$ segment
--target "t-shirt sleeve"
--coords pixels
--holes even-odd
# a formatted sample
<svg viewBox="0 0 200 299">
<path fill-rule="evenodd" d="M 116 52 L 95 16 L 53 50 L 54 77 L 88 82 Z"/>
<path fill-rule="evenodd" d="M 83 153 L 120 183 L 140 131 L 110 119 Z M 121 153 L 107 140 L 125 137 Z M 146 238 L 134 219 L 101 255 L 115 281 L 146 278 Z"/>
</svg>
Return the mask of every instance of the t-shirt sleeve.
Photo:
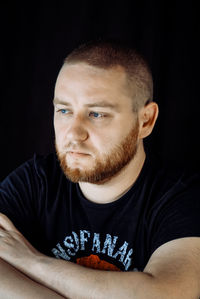
<svg viewBox="0 0 200 299">
<path fill-rule="evenodd" d="M 8 217 L 14 224 L 21 233 L 27 238 L 32 240 L 34 238 L 35 232 L 37 229 L 37 210 L 36 199 L 38 199 L 40 190 L 39 185 L 40 183 L 35 166 L 35 161 L 36 157 L 32 158 L 34 159 L 28 161 L 19 167 L 14 171 L 4 180 L 0 184 L 0 212 L 8 216 Z"/>
<path fill-rule="evenodd" d="M 165 243 L 179 238 L 190 237 L 200 237 L 200 182 L 199 175 L 197 174 L 186 179 L 183 177 L 180 181 L 176 183 L 174 187 L 164 194 L 154 208 L 154 214 L 152 220 L 149 224 L 149 233 L 150 255 L 159 247 Z"/>
</svg>

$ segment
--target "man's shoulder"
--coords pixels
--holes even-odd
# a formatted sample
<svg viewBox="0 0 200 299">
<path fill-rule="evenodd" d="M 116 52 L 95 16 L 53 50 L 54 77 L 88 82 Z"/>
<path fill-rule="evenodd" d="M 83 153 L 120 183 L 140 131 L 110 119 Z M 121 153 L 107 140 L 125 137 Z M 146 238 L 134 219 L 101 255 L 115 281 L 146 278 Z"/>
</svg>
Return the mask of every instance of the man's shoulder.
<svg viewBox="0 0 200 299">
<path fill-rule="evenodd" d="M 35 171 L 39 177 L 46 180 L 55 184 L 57 180 L 63 179 L 64 177 L 65 181 L 68 181 L 64 175 L 64 174 L 60 166 L 59 160 L 58 159 L 56 153 L 53 152 L 44 156 L 45 155 L 39 155 L 35 154 L 32 160 L 32 162 L 34 166 Z"/>
<path fill-rule="evenodd" d="M 53 181 L 55 177 L 64 175 L 63 174 L 63 173 L 58 162 L 56 154 L 54 152 L 44 155 L 43 155 L 35 153 L 32 157 L 23 163 L 10 173 L 2 182 L 2 184 L 3 184 L 9 181 L 13 182 L 28 180 L 28 181 L 43 180 L 49 180 Z"/>
<path fill-rule="evenodd" d="M 35 153 L 33 157 L 28 161 L 26 162 L 29 164 L 33 167 L 34 167 L 37 173 L 39 173 L 43 171 L 47 172 L 51 172 L 55 170 L 56 169 L 61 170 L 59 164 L 56 154 L 54 152 L 44 155 L 37 154 Z"/>
<path fill-rule="evenodd" d="M 200 191 L 200 174 L 197 170 L 174 163 L 174 161 L 170 161 L 164 160 L 161 156 L 154 154 L 149 154 L 147 158 L 148 162 L 148 167 L 147 176 L 152 186 L 154 186 L 157 192 L 161 189 L 166 192 L 169 192 L 169 190 L 178 191 L 191 189 Z"/>
</svg>

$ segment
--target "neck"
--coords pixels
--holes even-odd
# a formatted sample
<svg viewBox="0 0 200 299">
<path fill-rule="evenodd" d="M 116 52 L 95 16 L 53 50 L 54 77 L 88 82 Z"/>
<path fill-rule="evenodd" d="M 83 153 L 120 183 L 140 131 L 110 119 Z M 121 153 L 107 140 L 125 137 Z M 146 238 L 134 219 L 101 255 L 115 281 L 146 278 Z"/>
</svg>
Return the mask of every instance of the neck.
<svg viewBox="0 0 200 299">
<path fill-rule="evenodd" d="M 122 169 L 119 173 L 108 181 L 102 184 L 94 184 L 82 182 L 79 183 L 80 188 L 84 196 L 89 200 L 96 203 L 103 204 L 112 202 L 118 199 L 126 193 L 132 186 L 135 182 L 140 173 L 145 161 L 146 155 L 144 151 L 143 142 L 138 147 L 137 153 L 127 166 Z"/>
</svg>

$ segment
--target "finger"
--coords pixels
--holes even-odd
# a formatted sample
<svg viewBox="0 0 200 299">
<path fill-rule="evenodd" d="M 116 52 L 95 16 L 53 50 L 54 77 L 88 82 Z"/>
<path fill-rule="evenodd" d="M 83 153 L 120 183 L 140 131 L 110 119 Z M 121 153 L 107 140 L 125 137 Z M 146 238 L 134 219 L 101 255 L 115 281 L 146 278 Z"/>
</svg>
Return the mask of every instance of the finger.
<svg viewBox="0 0 200 299">
<path fill-rule="evenodd" d="M 6 230 L 5 230 L 1 228 L 0 229 L 0 237 L 4 237 L 6 234 Z"/>
<path fill-rule="evenodd" d="M 18 231 L 9 218 L 4 214 L 0 213 L 0 228 L 1 226 L 4 230 L 8 230 L 18 232 Z"/>
<path fill-rule="evenodd" d="M 10 237 L 10 232 L 5 230 L 1 228 L 0 229 L 0 241 L 8 237 Z"/>
</svg>

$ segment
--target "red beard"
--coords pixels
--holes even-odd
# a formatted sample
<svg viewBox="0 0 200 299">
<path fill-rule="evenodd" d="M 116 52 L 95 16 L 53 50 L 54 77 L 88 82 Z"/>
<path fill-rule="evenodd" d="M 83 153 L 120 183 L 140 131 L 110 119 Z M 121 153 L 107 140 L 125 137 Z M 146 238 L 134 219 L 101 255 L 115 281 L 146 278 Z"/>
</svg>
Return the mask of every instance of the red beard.
<svg viewBox="0 0 200 299">
<path fill-rule="evenodd" d="M 77 183 L 78 182 L 86 182 L 96 184 L 102 184 L 106 182 L 116 175 L 133 159 L 137 152 L 137 142 L 139 127 L 138 120 L 136 124 L 131 131 L 123 140 L 119 145 L 113 148 L 111 152 L 103 157 L 103 159 L 97 158 L 94 163 L 95 165 L 92 169 L 88 170 L 82 170 L 78 168 L 72 168 L 68 167 L 66 159 L 66 153 L 60 152 L 56 144 L 56 150 L 59 161 L 62 169 L 67 178 L 73 182 Z"/>
</svg>

